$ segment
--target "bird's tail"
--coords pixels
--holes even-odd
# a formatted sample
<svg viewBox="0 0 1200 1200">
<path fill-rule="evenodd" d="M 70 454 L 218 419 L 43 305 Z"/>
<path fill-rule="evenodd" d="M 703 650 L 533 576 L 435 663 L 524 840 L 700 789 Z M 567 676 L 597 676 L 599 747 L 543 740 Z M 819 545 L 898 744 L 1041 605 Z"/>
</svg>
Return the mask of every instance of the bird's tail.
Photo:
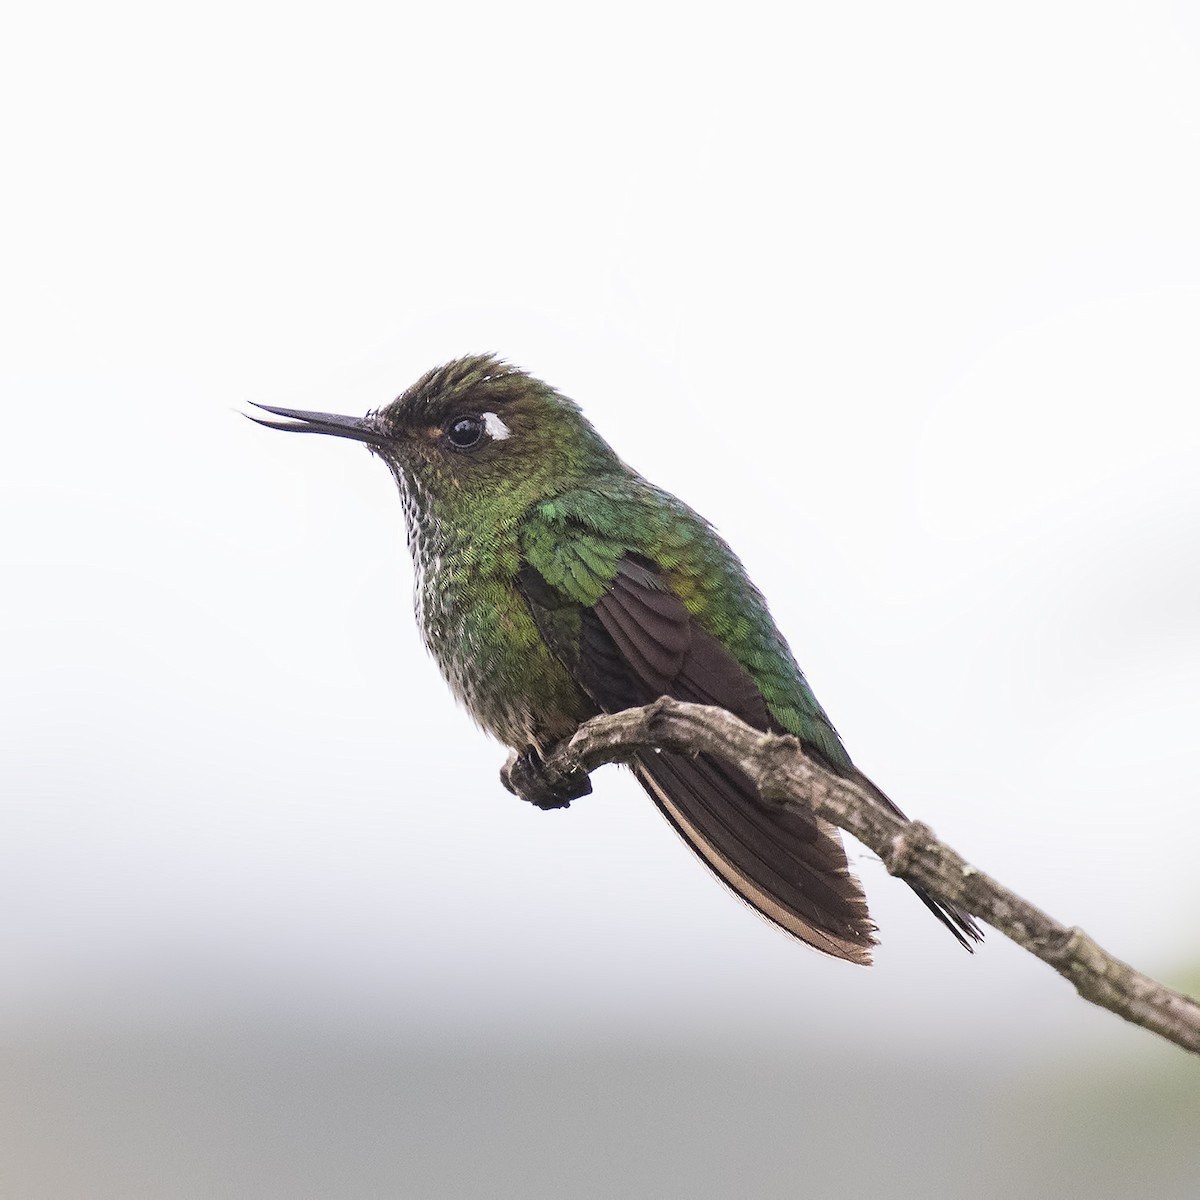
<svg viewBox="0 0 1200 1200">
<path fill-rule="evenodd" d="M 693 757 L 660 752 L 641 754 L 633 764 L 636 777 L 683 839 L 724 884 L 764 916 L 813 948 L 853 963 L 869 966 L 875 931 L 859 881 L 850 871 L 838 830 L 815 816 L 763 803 L 752 781 L 737 768 L 707 753 Z"/>
<path fill-rule="evenodd" d="M 877 941 L 861 885 L 849 868 L 839 831 L 827 822 L 797 810 L 764 803 L 750 778 L 729 763 L 708 754 L 689 756 L 661 752 L 640 754 L 633 764 L 635 776 L 686 843 L 725 885 L 762 915 L 807 944 L 823 952 L 859 965 L 870 965 L 872 948 Z M 972 917 L 951 903 L 936 898 L 919 885 L 909 883 L 912 890 L 969 953 L 984 935 Z M 904 816 L 894 803 L 865 776 L 852 767 L 845 773 L 898 815 Z"/>
<path fill-rule="evenodd" d="M 974 944 L 983 942 L 983 932 L 972 916 L 950 902 L 934 897 L 920 885 L 905 881 L 925 905 L 941 922 L 968 952 L 974 953 Z M 893 801 L 865 775 L 852 767 L 846 774 L 899 817 L 907 820 L 906 816 Z"/>
</svg>

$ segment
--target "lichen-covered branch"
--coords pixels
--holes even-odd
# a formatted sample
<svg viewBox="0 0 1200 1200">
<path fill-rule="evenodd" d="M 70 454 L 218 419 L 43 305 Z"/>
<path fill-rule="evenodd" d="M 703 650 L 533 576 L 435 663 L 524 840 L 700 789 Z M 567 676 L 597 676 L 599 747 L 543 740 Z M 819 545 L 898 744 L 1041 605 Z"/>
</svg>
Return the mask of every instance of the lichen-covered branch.
<svg viewBox="0 0 1200 1200">
<path fill-rule="evenodd" d="M 967 862 L 921 822 L 904 820 L 877 803 L 869 793 L 807 758 L 794 737 L 760 733 L 721 708 L 682 703 L 665 697 L 645 707 L 597 717 L 584 724 L 570 740 L 557 746 L 540 766 L 547 782 L 578 790 L 581 775 L 605 763 L 623 761 L 636 751 L 659 749 L 687 753 L 714 752 L 737 766 L 756 783 L 765 802 L 804 807 L 848 832 L 879 855 L 891 874 L 920 885 L 996 928 L 1067 978 L 1082 997 L 1195 1053 L 1200 1053 L 1200 1003 L 1152 980 L 1107 953 L 1078 928 L 1065 927 Z"/>
</svg>

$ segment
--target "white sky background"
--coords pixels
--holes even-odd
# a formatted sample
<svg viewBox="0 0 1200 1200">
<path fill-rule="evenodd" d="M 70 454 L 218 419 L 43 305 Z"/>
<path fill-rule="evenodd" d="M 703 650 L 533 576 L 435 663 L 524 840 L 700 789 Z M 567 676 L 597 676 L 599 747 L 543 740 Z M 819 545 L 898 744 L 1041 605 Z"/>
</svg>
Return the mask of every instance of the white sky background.
<svg viewBox="0 0 1200 1200">
<path fill-rule="evenodd" d="M 1147 4 L 619 6 L 207 5 L 202 7 L 34 5 L 11 17 L 0 51 L 3 128 L 0 757 L 0 1021 L 4 1026 L 178 1023 L 247 1012 L 434 1043 L 473 1036 L 812 1040 L 1038 1054 L 1067 1037 L 1125 1051 L 1147 1038 L 1075 1000 L 1063 982 L 994 935 L 972 961 L 868 855 L 859 862 L 884 939 L 875 971 L 855 971 L 806 952 L 743 910 L 692 860 L 633 784 L 609 769 L 568 813 L 542 814 L 508 797 L 495 778 L 503 755 L 458 712 L 416 638 L 400 508 L 385 470 L 354 445 L 263 432 L 233 413 L 248 400 L 358 413 L 388 400 L 428 367 L 462 353 L 494 349 L 570 393 L 630 463 L 707 514 L 741 553 L 861 767 L 982 867 L 1141 967 L 1166 975 L 1195 961 L 1200 934 L 1200 766 L 1200 354 L 1200 23 L 1194 5 Z"/>
</svg>

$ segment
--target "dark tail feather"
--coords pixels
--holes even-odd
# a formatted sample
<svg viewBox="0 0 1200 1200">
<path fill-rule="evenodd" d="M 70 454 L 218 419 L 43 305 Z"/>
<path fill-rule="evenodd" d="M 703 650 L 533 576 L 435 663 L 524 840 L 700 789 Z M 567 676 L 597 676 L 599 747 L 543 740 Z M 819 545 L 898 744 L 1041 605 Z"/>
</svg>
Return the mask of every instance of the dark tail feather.
<svg viewBox="0 0 1200 1200">
<path fill-rule="evenodd" d="M 974 943 L 981 943 L 984 939 L 984 934 L 972 916 L 950 902 L 934 897 L 919 884 L 907 883 L 925 905 L 951 933 L 963 948 L 974 954 Z M 856 769 L 846 772 L 854 781 L 870 791 L 872 795 L 901 818 L 908 819 L 894 802 L 866 776 Z"/>
<path fill-rule="evenodd" d="M 917 884 L 909 883 L 910 887 L 929 910 L 933 913 L 958 941 L 960 945 L 970 953 L 974 953 L 972 942 L 981 943 L 984 939 L 984 934 L 972 916 L 951 903 L 933 897 L 924 888 Z"/>
<path fill-rule="evenodd" d="M 692 757 L 663 753 L 641 755 L 632 765 L 639 781 L 692 850 L 728 887 L 768 919 L 816 949 L 854 963 L 868 965 L 876 938 L 861 887 L 850 871 L 838 831 L 815 817 L 762 802 L 752 782 L 742 772 L 709 754 Z"/>
</svg>

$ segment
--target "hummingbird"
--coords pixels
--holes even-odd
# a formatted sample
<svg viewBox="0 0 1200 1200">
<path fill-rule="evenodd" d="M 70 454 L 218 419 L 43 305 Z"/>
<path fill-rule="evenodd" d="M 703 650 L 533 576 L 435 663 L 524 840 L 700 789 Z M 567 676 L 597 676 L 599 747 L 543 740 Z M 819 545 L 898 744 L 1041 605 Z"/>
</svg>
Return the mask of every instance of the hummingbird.
<svg viewBox="0 0 1200 1200">
<path fill-rule="evenodd" d="M 592 717 L 650 703 L 661 696 L 722 707 L 759 730 L 793 735 L 807 754 L 832 772 L 855 781 L 897 814 L 893 802 L 856 768 L 738 557 L 704 517 L 627 466 L 570 399 L 545 382 L 491 354 L 460 358 L 427 372 L 396 399 L 361 418 L 255 404 L 276 419 L 250 418 L 270 428 L 360 441 L 389 468 L 399 488 L 414 567 L 414 607 L 422 638 L 452 690 L 476 722 L 515 752 L 501 779 L 542 808 L 562 807 L 591 790 L 587 779 L 557 789 L 538 786 L 538 766 L 552 747 Z M 869 965 L 877 932 L 837 828 L 814 815 L 763 802 L 750 778 L 718 756 L 640 751 L 629 765 L 640 784 L 680 837 L 721 882 L 774 924 L 815 949 L 851 963 Z M 967 949 L 983 936 L 970 915 L 911 884 L 922 901 Z"/>
</svg>

